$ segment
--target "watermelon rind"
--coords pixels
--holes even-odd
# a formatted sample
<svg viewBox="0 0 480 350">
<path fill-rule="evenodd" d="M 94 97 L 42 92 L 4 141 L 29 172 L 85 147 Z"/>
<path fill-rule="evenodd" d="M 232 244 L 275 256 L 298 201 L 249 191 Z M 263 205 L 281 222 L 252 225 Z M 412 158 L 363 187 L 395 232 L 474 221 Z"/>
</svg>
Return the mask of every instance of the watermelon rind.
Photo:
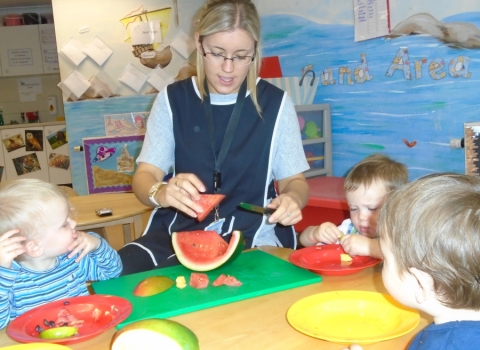
<svg viewBox="0 0 480 350">
<path fill-rule="evenodd" d="M 245 246 L 245 240 L 242 231 L 235 230 L 233 231 L 226 251 L 221 255 L 215 257 L 208 261 L 199 261 L 182 249 L 177 240 L 178 234 L 182 233 L 172 232 L 172 243 L 177 257 L 180 263 L 187 268 L 193 271 L 211 271 L 234 261 L 242 252 Z"/>
</svg>

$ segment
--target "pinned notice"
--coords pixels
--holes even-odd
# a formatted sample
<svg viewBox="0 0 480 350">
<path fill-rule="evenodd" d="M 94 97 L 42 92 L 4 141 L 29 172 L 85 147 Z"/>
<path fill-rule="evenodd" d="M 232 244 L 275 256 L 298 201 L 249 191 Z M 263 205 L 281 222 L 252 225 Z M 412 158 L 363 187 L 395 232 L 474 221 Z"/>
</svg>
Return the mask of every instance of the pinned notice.
<svg viewBox="0 0 480 350">
<path fill-rule="evenodd" d="M 385 36 L 390 34 L 390 23 L 389 0 L 354 0 L 355 38 L 355 42 L 366 40 L 378 37 Z"/>
<path fill-rule="evenodd" d="M 113 51 L 101 40 L 97 36 L 83 49 L 83 52 L 93 59 L 101 67 L 107 59 L 112 55 Z"/>
<path fill-rule="evenodd" d="M 82 52 L 83 48 L 82 44 L 77 40 L 73 38 L 71 38 L 61 49 L 60 51 L 68 57 L 74 64 L 78 66 L 85 58 L 86 54 Z"/>
</svg>

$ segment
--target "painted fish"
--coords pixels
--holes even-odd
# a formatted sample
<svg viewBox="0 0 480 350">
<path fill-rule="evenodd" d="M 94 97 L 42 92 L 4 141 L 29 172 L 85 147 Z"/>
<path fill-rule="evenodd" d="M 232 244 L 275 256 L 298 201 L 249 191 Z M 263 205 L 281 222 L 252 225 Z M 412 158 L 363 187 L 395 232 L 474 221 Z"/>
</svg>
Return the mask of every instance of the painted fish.
<svg viewBox="0 0 480 350">
<path fill-rule="evenodd" d="M 116 149 L 117 148 L 109 148 L 105 146 L 102 145 L 102 146 L 97 147 L 96 153 L 96 157 L 93 160 L 93 162 L 100 162 L 105 160 L 112 156 L 115 153 Z"/>
</svg>

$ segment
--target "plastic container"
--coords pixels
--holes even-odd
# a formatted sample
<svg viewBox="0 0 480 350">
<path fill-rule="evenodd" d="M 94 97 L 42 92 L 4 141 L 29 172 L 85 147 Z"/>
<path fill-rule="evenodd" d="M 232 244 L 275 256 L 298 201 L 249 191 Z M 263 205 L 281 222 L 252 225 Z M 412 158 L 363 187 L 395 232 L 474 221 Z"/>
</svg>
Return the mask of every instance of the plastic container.
<svg viewBox="0 0 480 350">
<path fill-rule="evenodd" d="M 5 14 L 3 18 L 3 22 L 4 26 L 16 26 L 23 25 L 24 23 L 22 16 L 18 14 Z"/>
<path fill-rule="evenodd" d="M 37 14 L 39 13 L 23 13 L 22 15 L 24 24 L 27 25 L 35 25 L 40 24 L 40 16 Z"/>
<path fill-rule="evenodd" d="M 44 14 L 40 14 L 42 24 L 49 23 L 53 24 L 54 22 L 54 20 L 53 13 L 42 13 Z"/>
</svg>

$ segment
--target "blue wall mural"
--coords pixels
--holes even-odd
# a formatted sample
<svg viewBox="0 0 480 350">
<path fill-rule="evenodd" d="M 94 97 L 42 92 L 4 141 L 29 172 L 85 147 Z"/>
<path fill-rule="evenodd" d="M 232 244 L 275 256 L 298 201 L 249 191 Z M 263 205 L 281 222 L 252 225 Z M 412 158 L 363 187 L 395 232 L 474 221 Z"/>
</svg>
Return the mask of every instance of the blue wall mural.
<svg viewBox="0 0 480 350">
<path fill-rule="evenodd" d="M 312 103 L 331 103 L 332 112 L 333 166 L 335 176 L 344 176 L 355 162 L 374 152 L 383 152 L 408 165 L 411 180 L 432 172 L 445 171 L 464 172 L 464 151 L 448 147 L 450 139 L 463 137 L 463 123 L 480 120 L 478 109 L 480 85 L 480 50 L 473 48 L 461 48 L 430 35 L 415 35 L 386 38 L 378 38 L 354 43 L 354 25 L 320 24 L 299 16 L 287 15 L 271 15 L 262 17 L 264 56 L 279 56 L 283 76 L 299 76 L 303 66 L 313 65 L 316 76 L 321 78 Z M 467 22 L 476 26 L 480 25 L 480 13 L 464 13 L 442 19 L 442 23 Z M 278 23 L 283 24 L 280 30 Z"/>
</svg>

